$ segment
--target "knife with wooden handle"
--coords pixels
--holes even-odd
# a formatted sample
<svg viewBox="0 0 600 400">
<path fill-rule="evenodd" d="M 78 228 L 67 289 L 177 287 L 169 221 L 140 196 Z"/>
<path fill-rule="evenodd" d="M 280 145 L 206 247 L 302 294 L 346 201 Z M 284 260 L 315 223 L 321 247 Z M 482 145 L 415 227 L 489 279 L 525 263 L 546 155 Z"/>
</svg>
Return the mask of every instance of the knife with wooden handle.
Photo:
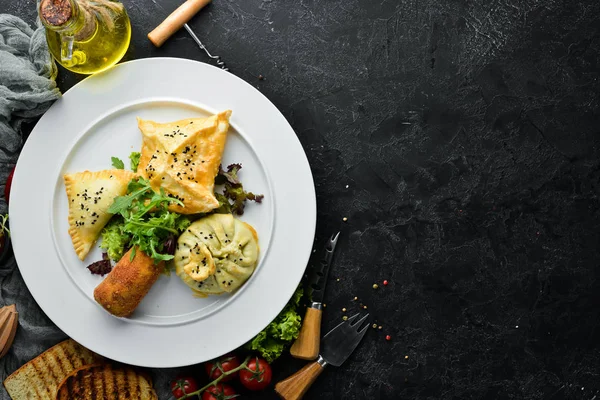
<svg viewBox="0 0 600 400">
<path fill-rule="evenodd" d="M 322 315 L 324 292 L 326 284 L 328 273 L 333 260 L 333 256 L 340 233 L 338 232 L 329 239 L 326 245 L 324 256 L 318 265 L 313 267 L 308 282 L 307 291 L 310 302 L 305 314 L 299 336 L 290 348 L 290 353 L 293 357 L 301 359 L 310 360 L 316 359 L 319 353 Z"/>
</svg>

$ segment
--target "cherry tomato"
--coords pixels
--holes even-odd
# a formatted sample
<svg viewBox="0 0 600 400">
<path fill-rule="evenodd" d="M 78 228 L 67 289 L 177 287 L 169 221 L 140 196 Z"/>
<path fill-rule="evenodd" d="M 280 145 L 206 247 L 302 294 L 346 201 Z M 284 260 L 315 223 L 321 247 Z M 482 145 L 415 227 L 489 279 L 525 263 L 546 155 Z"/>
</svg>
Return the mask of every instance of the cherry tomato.
<svg viewBox="0 0 600 400">
<path fill-rule="evenodd" d="M 191 377 L 178 377 L 171 382 L 171 389 L 172 393 L 177 400 L 182 397 L 186 394 L 188 394 L 198 390 L 199 388 L 197 383 L 195 379 Z"/>
<path fill-rule="evenodd" d="M 13 167 L 13 168 L 7 178 L 7 179 L 4 190 L 5 200 L 8 205 L 10 195 L 10 191 L 14 173 L 15 169 L 15 167 Z"/>
<path fill-rule="evenodd" d="M 248 361 L 248 369 L 243 369 L 239 371 L 240 380 L 243 386 L 250 390 L 261 390 L 265 388 L 270 384 L 272 377 L 272 371 L 270 365 L 263 359 L 256 357 Z"/>
<path fill-rule="evenodd" d="M 238 396 L 234 389 L 230 385 L 218 383 L 217 385 L 211 386 L 204 391 L 202 395 L 202 400 L 225 400 L 232 399 Z"/>
<path fill-rule="evenodd" d="M 205 369 L 207 374 L 212 381 L 220 377 L 223 373 L 239 367 L 240 362 L 237 356 L 233 355 L 225 355 L 219 359 L 210 361 L 205 364 Z M 237 372 L 227 376 L 222 379 L 223 382 L 229 381 L 233 379 L 237 376 Z"/>
</svg>

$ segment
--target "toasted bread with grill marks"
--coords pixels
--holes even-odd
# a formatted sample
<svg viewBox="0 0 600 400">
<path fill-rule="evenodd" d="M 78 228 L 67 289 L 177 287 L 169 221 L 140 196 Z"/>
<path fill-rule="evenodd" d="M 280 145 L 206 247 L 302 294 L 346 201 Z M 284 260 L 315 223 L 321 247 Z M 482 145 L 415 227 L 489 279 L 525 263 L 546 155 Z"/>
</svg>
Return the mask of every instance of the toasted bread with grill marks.
<svg viewBox="0 0 600 400">
<path fill-rule="evenodd" d="M 101 362 L 103 358 L 70 339 L 68 339 L 52 347 L 24 365 L 4 380 L 4 386 L 13 400 L 54 400 L 60 383 L 74 371 L 86 365 Z"/>
<path fill-rule="evenodd" d="M 75 371 L 62 382 L 59 388 L 56 396 L 56 400 L 96 400 L 100 399 L 105 400 L 157 400 L 158 398 L 153 388 L 150 378 L 130 368 L 113 366 L 109 364 L 97 364 L 95 365 L 87 365 Z"/>
</svg>

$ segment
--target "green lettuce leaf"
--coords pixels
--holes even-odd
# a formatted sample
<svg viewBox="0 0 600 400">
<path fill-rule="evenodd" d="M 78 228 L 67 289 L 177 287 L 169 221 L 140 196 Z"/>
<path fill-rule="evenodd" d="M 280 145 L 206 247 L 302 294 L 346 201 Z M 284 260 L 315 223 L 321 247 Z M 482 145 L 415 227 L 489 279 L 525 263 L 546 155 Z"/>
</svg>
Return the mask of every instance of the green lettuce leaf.
<svg viewBox="0 0 600 400">
<path fill-rule="evenodd" d="M 284 341 L 289 342 L 297 338 L 301 325 L 301 318 L 294 308 L 290 308 L 283 311 L 276 319 L 276 323 L 273 323 L 268 326 L 268 334 L 273 337 Z"/>
<path fill-rule="evenodd" d="M 274 320 L 245 346 L 248 349 L 258 352 L 266 361 L 270 363 L 277 359 L 290 344 L 298 337 L 301 326 L 301 317 L 298 311 L 303 293 L 302 287 L 298 287 L 296 291 L 286 306 Z"/>
<path fill-rule="evenodd" d="M 105 249 L 108 256 L 113 261 L 117 262 L 121 259 L 128 244 L 131 238 L 131 236 L 123 231 L 124 222 L 122 218 L 118 217 L 114 217 L 103 229 L 101 232 L 102 242 L 99 248 Z"/>
</svg>

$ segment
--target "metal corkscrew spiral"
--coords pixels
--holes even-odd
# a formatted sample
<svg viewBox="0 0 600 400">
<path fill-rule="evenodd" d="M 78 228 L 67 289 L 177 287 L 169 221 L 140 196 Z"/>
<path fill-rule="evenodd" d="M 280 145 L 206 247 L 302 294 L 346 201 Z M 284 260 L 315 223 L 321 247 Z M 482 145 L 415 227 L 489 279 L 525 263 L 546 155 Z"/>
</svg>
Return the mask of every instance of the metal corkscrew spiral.
<svg viewBox="0 0 600 400">
<path fill-rule="evenodd" d="M 226 71 L 230 71 L 219 55 L 212 55 L 187 23 L 199 10 L 212 1 L 210 0 L 187 0 L 172 13 L 151 32 L 148 34 L 148 38 L 156 47 L 160 47 L 168 38 L 183 26 L 201 49 L 206 53 L 208 57 L 216 62 L 217 66 Z M 164 8 L 155 0 L 151 0 L 159 9 L 164 10 Z"/>
<path fill-rule="evenodd" d="M 183 25 L 190 35 L 198 45 L 201 49 L 205 51 L 209 58 L 213 59 L 220 68 L 226 71 L 229 71 L 229 69 L 226 65 L 222 60 L 220 56 L 214 55 L 212 55 L 189 26 L 187 23 Z"/>
</svg>

